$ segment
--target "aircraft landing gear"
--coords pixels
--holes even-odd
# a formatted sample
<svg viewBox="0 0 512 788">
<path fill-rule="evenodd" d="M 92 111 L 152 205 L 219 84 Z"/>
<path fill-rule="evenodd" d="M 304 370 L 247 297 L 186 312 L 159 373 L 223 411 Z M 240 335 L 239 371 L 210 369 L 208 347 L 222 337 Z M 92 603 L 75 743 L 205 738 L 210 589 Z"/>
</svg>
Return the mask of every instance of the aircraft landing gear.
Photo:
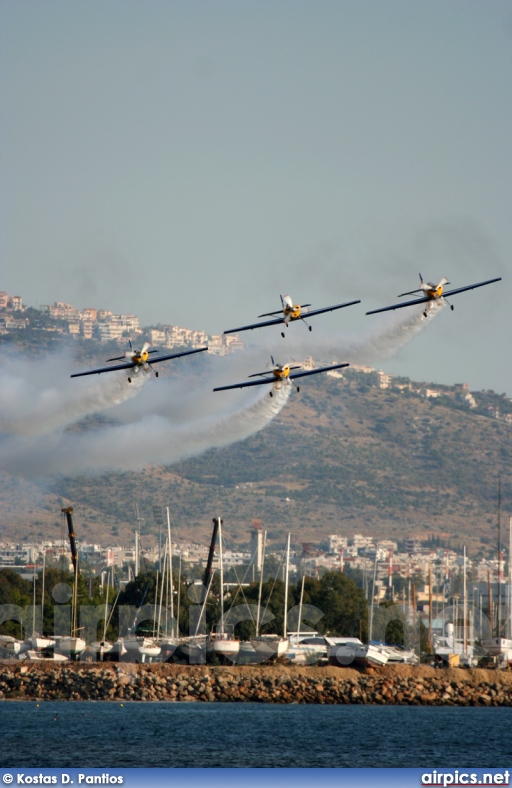
<svg viewBox="0 0 512 788">
<path fill-rule="evenodd" d="M 155 377 L 158 378 L 159 374 L 159 372 L 157 371 L 155 371 Z"/>
<path fill-rule="evenodd" d="M 272 397 L 273 397 L 273 393 L 271 392 L 269 392 L 269 396 Z"/>
<path fill-rule="evenodd" d="M 300 390 L 300 386 L 297 386 L 297 391 L 299 394 Z"/>
<path fill-rule="evenodd" d="M 312 326 L 308 326 L 310 333 L 312 330 Z"/>
<path fill-rule="evenodd" d="M 286 333 L 282 332 L 281 333 L 282 338 L 285 338 L 285 334 Z"/>
<path fill-rule="evenodd" d="M 130 382 L 131 384 L 132 380 L 129 376 L 128 381 L 129 384 Z"/>
</svg>

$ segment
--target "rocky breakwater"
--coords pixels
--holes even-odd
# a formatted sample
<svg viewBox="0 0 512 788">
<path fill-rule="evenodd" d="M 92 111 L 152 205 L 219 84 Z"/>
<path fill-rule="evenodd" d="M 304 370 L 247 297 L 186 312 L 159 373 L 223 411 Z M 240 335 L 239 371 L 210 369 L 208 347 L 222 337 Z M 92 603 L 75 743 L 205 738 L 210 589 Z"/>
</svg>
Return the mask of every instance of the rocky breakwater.
<svg viewBox="0 0 512 788">
<path fill-rule="evenodd" d="M 177 701 L 348 704 L 464 706 L 512 706 L 512 672 L 452 669 L 438 670 L 426 667 L 395 666 L 362 673 L 349 668 L 302 668 L 278 666 L 234 667 L 112 664 L 96 665 L 78 663 L 65 665 L 39 664 L 26 665 L 10 662 L 0 664 L 0 699 L 41 700 Z"/>
</svg>

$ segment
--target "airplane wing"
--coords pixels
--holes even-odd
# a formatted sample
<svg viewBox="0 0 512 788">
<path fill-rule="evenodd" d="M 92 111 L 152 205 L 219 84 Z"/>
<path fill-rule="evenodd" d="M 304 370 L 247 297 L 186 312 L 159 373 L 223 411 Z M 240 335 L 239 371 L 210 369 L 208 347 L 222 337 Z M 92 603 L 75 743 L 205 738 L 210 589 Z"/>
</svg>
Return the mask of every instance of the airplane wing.
<svg viewBox="0 0 512 788">
<path fill-rule="evenodd" d="M 268 370 L 267 371 L 259 373 L 254 373 L 248 376 L 250 378 L 254 377 L 267 376 L 272 373 Z M 299 369 L 302 367 L 298 366 L 290 366 L 289 369 L 291 370 L 295 369 Z"/>
<path fill-rule="evenodd" d="M 277 318 L 279 319 L 252 324 L 238 328 L 224 331 L 224 334 L 237 333 L 247 330 L 251 330 L 262 327 L 273 325 L 281 324 L 286 321 L 282 318 Z M 310 311 L 303 315 L 308 318 L 319 314 L 335 310 L 359 303 L 360 303 L 360 300 L 353 301 L 328 307 Z"/>
<path fill-rule="evenodd" d="M 282 309 L 272 312 L 268 313 L 264 313 L 258 316 L 259 317 L 268 317 L 279 314 L 283 314 L 283 309 Z M 305 308 L 311 306 L 311 304 L 302 304 L 304 305 L 300 305 L 300 309 Z"/>
<path fill-rule="evenodd" d="M 258 380 L 248 381 L 239 384 L 235 384 L 214 388 L 213 391 L 221 391 L 225 390 L 242 388 L 254 386 L 267 384 L 271 384 L 278 381 L 275 377 L 270 378 L 262 378 Z"/>
<path fill-rule="evenodd" d="M 397 304 L 383 308 L 381 308 L 367 312 L 366 315 L 387 311 L 427 302 L 433 300 L 427 296 L 426 297 L 417 299 L 410 301 Z M 490 284 L 501 280 L 501 277 L 492 279 L 459 288 L 449 291 L 444 292 L 442 297 L 449 296 Z"/>
<path fill-rule="evenodd" d="M 135 362 L 127 363 L 95 369 L 79 373 L 75 373 L 70 376 L 71 378 L 114 371 L 131 369 L 139 365 Z M 208 347 L 201 348 L 167 355 L 151 359 L 151 364 L 171 359 L 193 354 L 206 351 Z"/>
<path fill-rule="evenodd" d="M 315 315 L 331 311 L 357 304 L 362 302 L 359 300 L 355 300 L 353 301 L 344 303 L 324 308 L 313 310 L 305 313 L 304 317 L 311 317 Z"/>
<path fill-rule="evenodd" d="M 224 334 L 237 333 L 248 330 L 252 330 L 258 328 L 273 325 L 281 324 L 285 322 L 283 318 L 279 318 L 273 320 L 256 323 L 233 329 L 227 330 L 223 332 Z"/>
<path fill-rule="evenodd" d="M 159 362 L 172 359 L 207 351 L 209 347 L 205 347 L 181 352 L 167 355 L 161 356 L 148 360 L 148 363 L 152 365 Z"/>
<path fill-rule="evenodd" d="M 283 314 L 283 309 L 281 309 L 268 313 L 264 313 L 258 316 L 259 318 L 264 317 L 269 317 L 280 314 Z"/>
<path fill-rule="evenodd" d="M 426 297 L 415 299 L 411 301 L 403 302 L 393 305 L 386 307 L 373 310 L 366 312 L 366 315 L 373 314 L 381 312 L 393 310 L 417 304 L 425 303 L 432 300 L 432 299 L 427 296 Z"/>
<path fill-rule="evenodd" d="M 496 282 L 501 281 L 501 277 L 492 279 L 460 288 L 449 291 L 443 293 L 443 297 L 459 293 L 468 290 L 473 289 L 490 284 Z"/>
<path fill-rule="evenodd" d="M 217 391 L 240 388 L 278 382 L 274 376 L 273 378 L 262 379 L 254 381 L 248 381 L 243 383 L 214 388 L 213 391 Z M 290 375 L 283 380 L 289 379 L 288 380 L 317 374 L 331 370 L 349 366 L 348 362 L 330 366 L 307 371 Z"/>
<path fill-rule="evenodd" d="M 134 362 L 130 363 L 112 366 L 100 368 L 70 375 L 71 378 L 90 375 L 95 374 L 100 374 L 104 372 L 109 372 L 119 370 L 127 369 L 131 369 L 138 365 Z"/>
<path fill-rule="evenodd" d="M 289 375 L 289 379 L 294 379 L 314 375 L 328 371 L 345 367 L 349 366 L 349 363 L 343 363 L 339 364 L 330 366 L 297 373 L 292 375 Z"/>
<path fill-rule="evenodd" d="M 127 358 L 126 355 L 122 355 L 124 356 L 111 358 L 106 360 L 108 362 L 126 359 Z M 158 352 L 156 349 L 154 350 L 147 350 L 148 354 L 150 354 Z"/>
<path fill-rule="evenodd" d="M 397 297 L 402 297 L 410 295 L 415 295 L 413 294 L 424 292 L 420 289 L 416 289 L 416 290 L 406 292 L 398 295 Z"/>
</svg>

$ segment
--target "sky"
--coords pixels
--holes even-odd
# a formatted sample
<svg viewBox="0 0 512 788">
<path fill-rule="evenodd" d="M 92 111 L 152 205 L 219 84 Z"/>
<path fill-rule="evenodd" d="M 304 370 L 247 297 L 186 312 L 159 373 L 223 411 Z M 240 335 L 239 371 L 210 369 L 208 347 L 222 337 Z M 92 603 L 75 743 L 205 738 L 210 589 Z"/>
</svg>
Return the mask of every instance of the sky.
<svg viewBox="0 0 512 788">
<path fill-rule="evenodd" d="M 455 312 L 446 309 L 395 356 L 374 362 L 389 373 L 440 383 L 468 382 L 473 390 L 491 388 L 512 397 L 509 305 L 512 298 L 512 9 L 509 2 L 340 0 L 203 0 L 87 0 L 0 0 L 0 249 L 2 264 L 0 287 L 35 307 L 58 301 L 139 315 L 142 325 L 166 323 L 218 333 L 279 307 L 279 294 L 290 293 L 295 301 L 319 307 L 359 298 L 362 304 L 317 318 L 322 331 L 358 336 L 371 330 L 368 322 L 389 319 L 364 312 L 395 302 L 397 294 L 417 287 L 419 271 L 431 282 L 447 276 L 454 288 L 502 275 L 500 283 L 454 297 Z M 267 329 L 245 336 L 250 343 L 283 347 L 279 332 Z"/>
</svg>

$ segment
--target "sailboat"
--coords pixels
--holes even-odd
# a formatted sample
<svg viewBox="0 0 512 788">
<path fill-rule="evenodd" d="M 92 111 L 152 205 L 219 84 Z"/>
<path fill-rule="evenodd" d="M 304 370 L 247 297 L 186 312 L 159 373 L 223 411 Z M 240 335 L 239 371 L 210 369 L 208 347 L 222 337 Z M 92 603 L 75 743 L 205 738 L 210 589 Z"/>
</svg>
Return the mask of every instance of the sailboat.
<svg viewBox="0 0 512 788">
<path fill-rule="evenodd" d="M 207 639 L 205 632 L 200 633 L 201 626 L 206 615 L 206 605 L 211 584 L 213 577 L 213 572 L 212 567 L 216 541 L 218 532 L 221 525 L 221 517 L 213 518 L 213 528 L 209 551 L 201 588 L 201 606 L 196 624 L 195 631 L 193 635 L 179 639 L 179 644 L 175 651 L 170 657 L 170 661 L 175 662 L 187 662 L 190 664 L 202 664 L 205 660 L 206 641 Z"/>
<path fill-rule="evenodd" d="M 78 555 L 77 551 L 72 517 L 73 507 L 61 508 L 61 513 L 65 515 L 67 521 L 71 553 L 74 575 L 74 581 L 71 600 L 71 612 L 70 635 L 60 636 L 56 636 L 55 652 L 68 657 L 74 660 L 78 659 L 80 655 L 86 648 L 86 641 L 78 635 L 77 617 L 78 613 L 78 580 L 79 576 L 78 565 Z"/>
<path fill-rule="evenodd" d="M 179 644 L 179 639 L 177 635 L 178 628 L 174 618 L 174 592 L 172 563 L 173 559 L 172 546 L 170 514 L 169 506 L 166 507 L 167 517 L 167 538 L 165 546 L 164 555 L 158 620 L 157 633 L 160 634 L 161 630 L 161 619 L 162 611 L 165 610 L 166 619 L 165 622 L 165 635 L 159 636 L 157 642 L 160 647 L 163 661 L 167 661 L 176 650 Z M 168 633 L 168 623 L 167 616 L 169 608 L 169 602 L 170 604 L 171 634 Z M 165 603 L 165 608 L 163 608 L 164 594 L 164 586 L 166 594 Z"/>
<path fill-rule="evenodd" d="M 3 658 L 3 652 L 6 652 L 6 656 L 11 657 L 15 656 L 20 653 L 23 643 L 19 640 L 12 636 L 8 635 L 0 635 L 0 658 Z"/>
<path fill-rule="evenodd" d="M 289 642 L 286 630 L 287 628 L 287 605 L 289 574 L 289 565 L 290 535 L 288 535 L 286 557 L 285 584 L 285 611 L 284 615 L 285 621 L 284 628 L 284 632 L 282 637 L 276 634 L 261 634 L 260 629 L 260 617 L 265 556 L 266 540 L 266 530 L 263 535 L 262 560 L 260 578 L 256 627 L 255 637 L 251 639 L 250 643 L 255 652 L 258 662 L 276 657 L 280 657 L 287 653 Z"/>
<path fill-rule="evenodd" d="M 111 612 L 109 617 L 109 608 L 108 599 L 109 595 L 110 573 L 107 571 L 107 580 L 105 602 L 104 622 L 103 637 L 101 641 L 96 641 L 91 644 L 85 649 L 84 654 L 92 655 L 96 661 L 103 661 L 103 658 L 112 651 L 113 644 L 106 640 L 106 634 L 108 626 L 110 620 Z"/>
<path fill-rule="evenodd" d="M 295 633 L 290 633 L 289 645 L 287 656 L 288 660 L 294 664 L 305 665 L 310 665 L 318 663 L 326 658 L 329 641 L 322 635 L 317 632 L 300 632 L 300 628 L 302 617 L 303 600 L 305 580 L 305 575 L 302 579 L 297 630 Z M 288 546 L 287 555 L 289 548 L 289 539 Z"/>
<path fill-rule="evenodd" d="M 365 644 L 358 638 L 354 637 L 334 638 L 328 638 L 331 642 L 327 653 L 329 664 L 336 666 L 355 666 L 364 668 L 377 666 L 381 667 L 387 665 L 389 658 L 389 651 L 387 645 L 372 643 L 373 625 L 373 604 L 375 596 L 375 589 L 377 569 L 377 553 L 374 563 L 370 615 L 369 630 L 369 643 Z"/>
<path fill-rule="evenodd" d="M 216 629 L 211 632 L 207 641 L 207 649 L 228 659 L 235 659 L 240 649 L 240 641 L 234 636 L 232 631 L 228 632 L 225 625 L 224 608 L 224 585 L 223 562 L 222 521 L 219 516 L 218 519 L 219 553 L 220 575 L 220 601 L 221 615 L 219 625 Z"/>
<path fill-rule="evenodd" d="M 498 594 L 496 624 L 496 633 L 491 632 L 491 636 L 481 641 L 482 647 L 492 656 L 499 657 L 502 661 L 507 662 L 512 661 L 512 637 L 502 636 L 501 607 L 502 563 L 501 534 L 501 478 L 499 478 L 498 489 Z M 493 602 L 491 590 L 489 590 L 489 609 L 491 621 Z M 512 544 L 512 535 L 508 538 Z M 512 529 L 512 518 L 509 525 Z M 510 610 L 508 618 L 510 623 Z M 489 582 L 489 589 L 492 587 Z"/>
<path fill-rule="evenodd" d="M 50 651 L 54 649 L 55 645 L 55 638 L 45 637 L 43 632 L 40 633 L 36 631 L 36 568 L 34 563 L 33 588 L 33 609 L 32 634 L 26 637 L 21 646 L 20 650 L 22 653 L 30 651 L 34 652 L 32 658 L 36 658 L 39 653 L 41 657 L 47 658 L 51 657 Z M 45 552 L 43 552 L 42 584 L 41 599 L 41 631 L 43 627 L 44 617 L 44 595 L 45 573 Z"/>
<path fill-rule="evenodd" d="M 72 659 L 78 659 L 87 646 L 86 641 L 78 635 L 77 617 L 78 583 L 78 573 L 75 571 L 75 579 L 73 588 L 72 605 L 72 615 L 70 636 L 62 636 L 57 638 L 56 648 L 62 654 Z"/>
</svg>

